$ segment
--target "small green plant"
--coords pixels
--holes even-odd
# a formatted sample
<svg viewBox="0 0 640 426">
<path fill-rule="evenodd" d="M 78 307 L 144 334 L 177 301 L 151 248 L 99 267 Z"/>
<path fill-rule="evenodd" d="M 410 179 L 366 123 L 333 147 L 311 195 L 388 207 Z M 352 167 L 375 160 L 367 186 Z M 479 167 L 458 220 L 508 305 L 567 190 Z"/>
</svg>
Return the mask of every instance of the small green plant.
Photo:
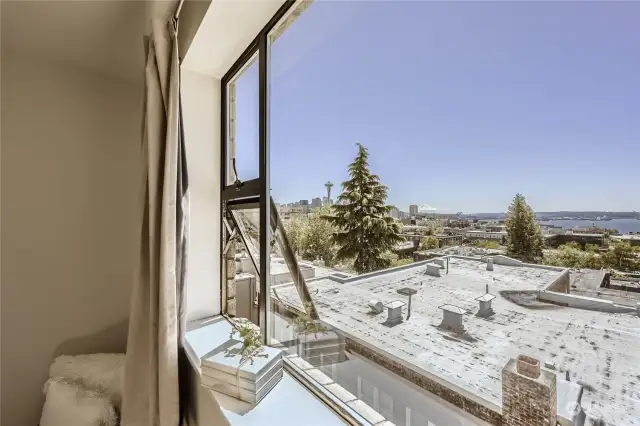
<svg viewBox="0 0 640 426">
<path fill-rule="evenodd" d="M 474 240 L 471 244 L 473 247 L 489 249 L 500 249 L 500 244 L 496 241 Z"/>
<path fill-rule="evenodd" d="M 430 235 L 423 238 L 422 239 L 420 243 L 420 250 L 426 250 L 435 249 L 439 248 L 439 241 L 437 237 Z"/>
<path fill-rule="evenodd" d="M 308 302 L 304 304 L 305 309 L 305 313 L 302 314 L 296 317 L 293 321 L 294 328 L 298 334 L 305 333 L 313 333 L 326 332 L 326 328 L 319 323 L 313 320 L 309 314 L 313 308 L 311 303 Z"/>
<path fill-rule="evenodd" d="M 234 321 L 232 330 L 230 334 L 230 338 L 233 338 L 236 333 L 243 339 L 243 346 L 241 352 L 243 359 L 249 359 L 255 356 L 262 356 L 263 349 L 262 338 L 259 327 L 246 318 L 238 318 Z"/>
</svg>

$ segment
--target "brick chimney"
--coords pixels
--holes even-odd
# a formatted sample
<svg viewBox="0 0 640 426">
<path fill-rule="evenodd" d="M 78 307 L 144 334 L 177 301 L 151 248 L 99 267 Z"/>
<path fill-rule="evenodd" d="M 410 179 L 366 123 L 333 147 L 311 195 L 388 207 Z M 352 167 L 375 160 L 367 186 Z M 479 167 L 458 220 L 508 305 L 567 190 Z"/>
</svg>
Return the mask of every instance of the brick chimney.
<svg viewBox="0 0 640 426">
<path fill-rule="evenodd" d="M 540 363 L 537 359 L 520 354 L 516 359 L 511 359 L 502 370 L 502 402 L 503 426 L 557 426 L 557 402 L 556 375 L 549 371 L 540 369 Z"/>
</svg>

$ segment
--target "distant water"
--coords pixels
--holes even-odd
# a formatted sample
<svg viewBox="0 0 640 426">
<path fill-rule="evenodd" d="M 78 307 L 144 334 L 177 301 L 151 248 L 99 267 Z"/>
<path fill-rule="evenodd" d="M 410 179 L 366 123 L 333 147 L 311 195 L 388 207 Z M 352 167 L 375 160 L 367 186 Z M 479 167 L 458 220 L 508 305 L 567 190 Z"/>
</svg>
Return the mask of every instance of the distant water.
<svg viewBox="0 0 640 426">
<path fill-rule="evenodd" d="M 609 221 L 576 220 L 563 220 L 541 221 L 539 222 L 540 224 L 560 226 L 566 229 L 571 229 L 575 227 L 585 228 L 586 227 L 596 226 L 602 228 L 615 229 L 624 234 L 632 232 L 640 232 L 640 220 L 632 219 L 613 219 Z"/>
</svg>

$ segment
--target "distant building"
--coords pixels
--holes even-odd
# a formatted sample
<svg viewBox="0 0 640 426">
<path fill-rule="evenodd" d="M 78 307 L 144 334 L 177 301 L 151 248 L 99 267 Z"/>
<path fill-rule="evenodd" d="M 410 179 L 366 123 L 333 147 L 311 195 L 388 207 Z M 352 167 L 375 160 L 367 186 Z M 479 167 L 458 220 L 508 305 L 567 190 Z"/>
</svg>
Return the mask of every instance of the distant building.
<svg viewBox="0 0 640 426">
<path fill-rule="evenodd" d="M 299 204 L 302 209 L 303 214 L 308 214 L 310 209 L 309 201 L 307 200 L 300 200 Z"/>
<path fill-rule="evenodd" d="M 409 208 L 409 215 L 412 217 L 417 215 L 418 213 L 418 205 L 410 205 Z"/>
<path fill-rule="evenodd" d="M 309 213 L 304 208 L 296 203 L 291 203 L 286 205 L 281 205 L 278 210 L 281 218 L 285 222 L 291 219 L 295 216 L 300 216 Z"/>
<path fill-rule="evenodd" d="M 439 246 L 440 248 L 448 246 L 462 245 L 463 241 L 463 236 L 461 235 L 436 235 L 437 240 L 438 238 Z"/>
<path fill-rule="evenodd" d="M 456 228 L 461 229 L 469 227 L 471 223 L 468 220 L 464 219 L 457 219 L 453 220 L 450 220 L 448 226 L 451 228 Z"/>
<path fill-rule="evenodd" d="M 566 243 L 574 242 L 584 247 L 584 246 L 588 244 L 601 246 L 601 247 L 605 245 L 606 239 L 603 234 L 583 233 L 577 233 L 570 231 L 563 234 L 549 234 L 544 236 L 547 245 L 555 248 Z"/>
<path fill-rule="evenodd" d="M 633 246 L 640 246 L 640 234 L 624 234 L 626 235 L 613 236 L 609 237 L 614 241 L 617 241 L 626 242 Z"/>
<path fill-rule="evenodd" d="M 393 206 L 392 207 L 390 214 L 391 217 L 396 219 L 400 219 L 401 218 L 400 215 L 401 212 L 400 211 L 397 207 Z"/>
<path fill-rule="evenodd" d="M 501 244 L 505 243 L 507 235 L 507 232 L 503 231 L 498 232 L 494 232 L 479 230 L 469 230 L 464 233 L 465 238 L 472 240 L 483 240 L 496 241 Z"/>
<path fill-rule="evenodd" d="M 315 198 L 314 198 L 311 203 L 311 208 L 317 208 L 322 207 L 322 199 L 319 197 Z"/>
</svg>

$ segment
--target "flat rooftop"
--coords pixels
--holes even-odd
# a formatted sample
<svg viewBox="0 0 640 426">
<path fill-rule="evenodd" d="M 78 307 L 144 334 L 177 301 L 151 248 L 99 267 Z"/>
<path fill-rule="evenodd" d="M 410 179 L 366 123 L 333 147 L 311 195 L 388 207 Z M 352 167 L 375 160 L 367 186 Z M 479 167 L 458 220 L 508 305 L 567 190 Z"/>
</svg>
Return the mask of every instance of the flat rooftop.
<svg viewBox="0 0 640 426">
<path fill-rule="evenodd" d="M 501 407 L 501 370 L 511 358 L 524 354 L 556 364 L 556 372 L 562 379 L 568 370 L 572 381 L 584 384 L 582 403 L 585 412 L 601 416 L 609 425 L 640 425 L 640 317 L 628 314 L 613 314 L 548 305 L 535 307 L 519 306 L 501 296 L 500 291 L 531 291 L 545 288 L 559 275 L 560 271 L 524 266 L 507 266 L 494 264 L 494 271 L 486 271 L 486 263 L 472 259 L 450 258 L 448 275 L 443 269 L 441 278 L 425 275 L 425 262 L 346 279 L 327 276 L 307 281 L 318 312 L 323 321 L 402 362 L 422 374 L 444 380 L 468 395 L 490 407 Z M 406 299 L 396 291 L 404 287 L 414 288 L 418 291 L 412 298 L 411 318 L 391 327 L 386 322 L 386 313 L 372 316 L 366 302 L 375 298 L 384 304 Z M 460 335 L 439 328 L 443 315 L 440 306 L 448 304 L 464 309 L 463 323 L 467 333 Z M 477 298 L 485 294 L 488 283 L 489 292 L 497 296 L 491 303 L 495 314 L 487 319 L 475 315 L 479 308 Z M 294 287 L 286 284 L 275 288 L 281 300 L 302 309 Z M 408 309 L 405 305 L 402 309 L 404 318 Z"/>
<path fill-rule="evenodd" d="M 582 269 L 580 270 L 570 270 L 570 276 L 571 294 L 605 300 L 609 300 L 616 304 L 634 307 L 640 302 L 640 292 L 633 292 L 623 291 L 611 288 L 606 288 L 601 286 L 608 271 L 602 270 L 596 270 Z M 617 284 L 616 280 L 611 280 L 612 284 Z M 633 282 L 628 282 L 628 285 L 633 285 Z"/>
</svg>

